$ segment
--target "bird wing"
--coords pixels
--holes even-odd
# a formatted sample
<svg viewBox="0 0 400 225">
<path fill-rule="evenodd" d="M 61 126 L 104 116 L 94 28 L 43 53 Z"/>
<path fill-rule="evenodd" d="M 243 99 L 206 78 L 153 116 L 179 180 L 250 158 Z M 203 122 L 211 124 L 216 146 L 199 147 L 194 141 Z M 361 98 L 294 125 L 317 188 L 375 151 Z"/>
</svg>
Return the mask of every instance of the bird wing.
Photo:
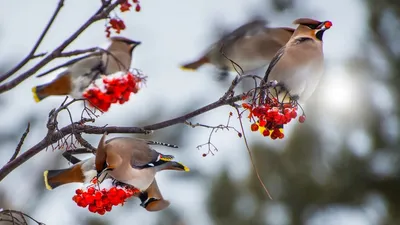
<svg viewBox="0 0 400 225">
<path fill-rule="evenodd" d="M 257 19 L 243 25 L 226 35 L 218 42 L 218 46 L 222 48 L 222 45 L 227 48 L 228 48 L 232 45 L 238 40 L 242 38 L 253 36 L 261 32 L 265 32 L 267 22 L 264 20 Z"/>
<path fill-rule="evenodd" d="M 273 69 L 283 56 L 285 52 L 286 46 L 285 46 L 281 48 L 280 48 L 271 61 L 269 65 L 267 71 L 266 69 L 264 80 L 267 81 L 267 78 L 268 80 L 270 74 Z"/>
<path fill-rule="evenodd" d="M 130 68 L 131 62 L 131 58 L 132 60 L 130 53 L 125 51 L 110 51 L 108 52 L 103 54 L 102 59 L 103 64 L 105 65 L 104 68 L 104 75 L 107 75 L 115 73 L 121 71 L 128 71 Z"/>
<path fill-rule="evenodd" d="M 150 198 L 163 199 L 163 197 L 161 193 L 157 184 L 157 182 L 155 178 L 153 181 L 146 191 L 148 193 L 148 197 Z"/>
</svg>

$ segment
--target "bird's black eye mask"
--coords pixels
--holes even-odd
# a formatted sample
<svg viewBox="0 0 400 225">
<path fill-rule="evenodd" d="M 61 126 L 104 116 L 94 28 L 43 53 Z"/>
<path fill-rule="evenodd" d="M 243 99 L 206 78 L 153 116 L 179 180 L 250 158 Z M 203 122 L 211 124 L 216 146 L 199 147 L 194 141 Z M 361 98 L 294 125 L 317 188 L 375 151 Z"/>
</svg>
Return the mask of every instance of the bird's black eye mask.
<svg viewBox="0 0 400 225">
<path fill-rule="evenodd" d="M 320 28 L 320 25 L 322 24 L 302 24 L 310 28 L 311 29 L 316 29 Z"/>
</svg>

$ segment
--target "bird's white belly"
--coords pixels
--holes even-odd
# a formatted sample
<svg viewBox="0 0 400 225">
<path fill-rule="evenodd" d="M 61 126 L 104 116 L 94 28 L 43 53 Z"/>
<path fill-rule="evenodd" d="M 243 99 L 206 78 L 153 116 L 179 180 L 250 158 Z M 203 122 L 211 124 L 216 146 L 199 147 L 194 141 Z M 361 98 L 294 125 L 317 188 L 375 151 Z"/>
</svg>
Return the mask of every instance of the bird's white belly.
<svg viewBox="0 0 400 225">
<path fill-rule="evenodd" d="M 150 185 L 153 181 L 155 176 L 155 172 L 154 169 L 150 168 L 148 169 L 129 169 L 124 171 L 113 171 L 110 174 L 113 178 L 124 183 L 131 185 L 137 188 L 142 191 L 146 190 Z"/>
<path fill-rule="evenodd" d="M 297 94 L 302 102 L 306 101 L 312 94 L 315 90 L 317 85 L 319 82 L 322 71 L 321 69 L 315 69 L 319 67 L 312 64 L 307 65 L 292 71 L 287 71 L 274 79 L 275 76 L 271 76 L 270 80 L 276 80 L 281 83 L 283 83 L 288 90 L 292 96 Z"/>
</svg>

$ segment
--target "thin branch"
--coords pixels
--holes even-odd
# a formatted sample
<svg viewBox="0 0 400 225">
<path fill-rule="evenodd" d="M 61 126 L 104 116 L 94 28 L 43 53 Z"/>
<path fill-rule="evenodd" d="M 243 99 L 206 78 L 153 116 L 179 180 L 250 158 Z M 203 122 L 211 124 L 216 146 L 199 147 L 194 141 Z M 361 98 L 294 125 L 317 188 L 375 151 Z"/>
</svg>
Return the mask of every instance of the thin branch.
<svg viewBox="0 0 400 225">
<path fill-rule="evenodd" d="M 18 71 L 32 59 L 38 57 L 35 53 L 42 42 L 47 33 L 55 20 L 60 11 L 64 4 L 64 0 L 59 0 L 58 4 L 53 14 L 45 28 L 34 46 L 27 56 L 18 64 L 8 72 L 2 76 L 0 78 L 0 82 L 1 82 L 7 79 L 11 76 Z"/>
<path fill-rule="evenodd" d="M 244 129 L 243 124 L 241 117 L 241 115 L 238 108 L 236 108 L 236 109 L 239 119 L 240 124 L 243 137 L 246 147 L 247 150 L 252 164 L 254 170 L 258 179 L 264 190 L 267 194 L 270 199 L 273 200 L 272 197 L 269 192 L 265 185 L 260 176 L 257 168 L 254 161 L 253 156 L 248 144 Z"/>
<path fill-rule="evenodd" d="M 14 153 L 10 159 L 8 163 L 14 160 L 18 155 L 20 151 L 26 137 L 30 130 L 30 123 L 28 123 L 27 127 L 20 140 L 18 144 Z"/>
<path fill-rule="evenodd" d="M 97 149 L 94 147 L 82 137 L 80 133 L 76 133 L 74 134 L 76 139 L 79 143 L 80 144 L 84 147 L 90 150 L 94 153 L 95 153 Z"/>
<path fill-rule="evenodd" d="M 27 214 L 20 211 L 7 209 L 8 210 L 4 210 L 0 211 L 0 216 L 3 215 L 10 217 L 10 219 L 5 219 L 2 217 L 0 217 L 0 221 L 7 221 L 12 223 L 13 224 L 19 224 L 28 225 L 28 224 L 25 218 L 26 217 L 33 221 L 39 225 L 46 225 L 43 223 L 38 221 L 32 217 Z M 14 214 L 15 214 L 21 217 L 24 221 L 25 222 L 21 222 Z M 18 221 L 15 221 L 16 220 Z"/>
<path fill-rule="evenodd" d="M 101 5 L 101 6 L 94 15 L 93 15 L 76 31 L 69 37 L 60 45 L 37 64 L 27 71 L 19 75 L 14 79 L 4 84 L 0 85 L 0 93 L 2 93 L 10 90 L 34 74 L 50 62 L 61 55 L 64 49 L 68 46 L 84 31 L 92 24 L 97 21 L 103 19 L 107 18 L 107 15 L 122 2 L 125 0 L 117 0 L 113 3 L 109 5 L 109 1 L 104 1 L 105 3 Z M 10 76 L 14 73 L 10 73 L 9 77 Z"/>
</svg>

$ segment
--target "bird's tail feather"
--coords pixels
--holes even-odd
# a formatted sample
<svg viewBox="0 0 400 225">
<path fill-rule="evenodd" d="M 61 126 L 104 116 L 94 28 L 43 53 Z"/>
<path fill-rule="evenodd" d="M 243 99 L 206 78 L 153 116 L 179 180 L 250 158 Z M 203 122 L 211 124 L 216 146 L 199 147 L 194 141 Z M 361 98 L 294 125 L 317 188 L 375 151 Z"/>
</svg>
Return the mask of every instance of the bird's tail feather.
<svg viewBox="0 0 400 225">
<path fill-rule="evenodd" d="M 44 94 L 43 91 L 48 85 L 49 84 L 45 84 L 43 85 L 39 85 L 32 88 L 33 97 L 35 101 L 35 102 L 39 102 L 45 98 L 49 96 L 49 95 Z"/>
<path fill-rule="evenodd" d="M 77 165 L 66 169 L 52 170 L 48 170 L 44 171 L 44 179 L 45 185 L 48 190 L 51 190 L 59 186 L 69 183 L 75 182 L 79 182 L 83 183 L 85 181 L 85 177 L 81 169 L 81 165 Z"/>
<path fill-rule="evenodd" d="M 186 166 L 181 163 L 173 161 L 171 161 L 166 163 L 162 165 L 161 164 L 159 171 L 164 170 L 174 170 L 183 171 L 187 172 L 191 170 Z"/>
<path fill-rule="evenodd" d="M 186 70 L 196 70 L 203 65 L 207 63 L 209 63 L 209 59 L 205 56 L 204 56 L 199 59 L 193 62 L 185 64 L 181 66 L 181 69 Z"/>
</svg>

